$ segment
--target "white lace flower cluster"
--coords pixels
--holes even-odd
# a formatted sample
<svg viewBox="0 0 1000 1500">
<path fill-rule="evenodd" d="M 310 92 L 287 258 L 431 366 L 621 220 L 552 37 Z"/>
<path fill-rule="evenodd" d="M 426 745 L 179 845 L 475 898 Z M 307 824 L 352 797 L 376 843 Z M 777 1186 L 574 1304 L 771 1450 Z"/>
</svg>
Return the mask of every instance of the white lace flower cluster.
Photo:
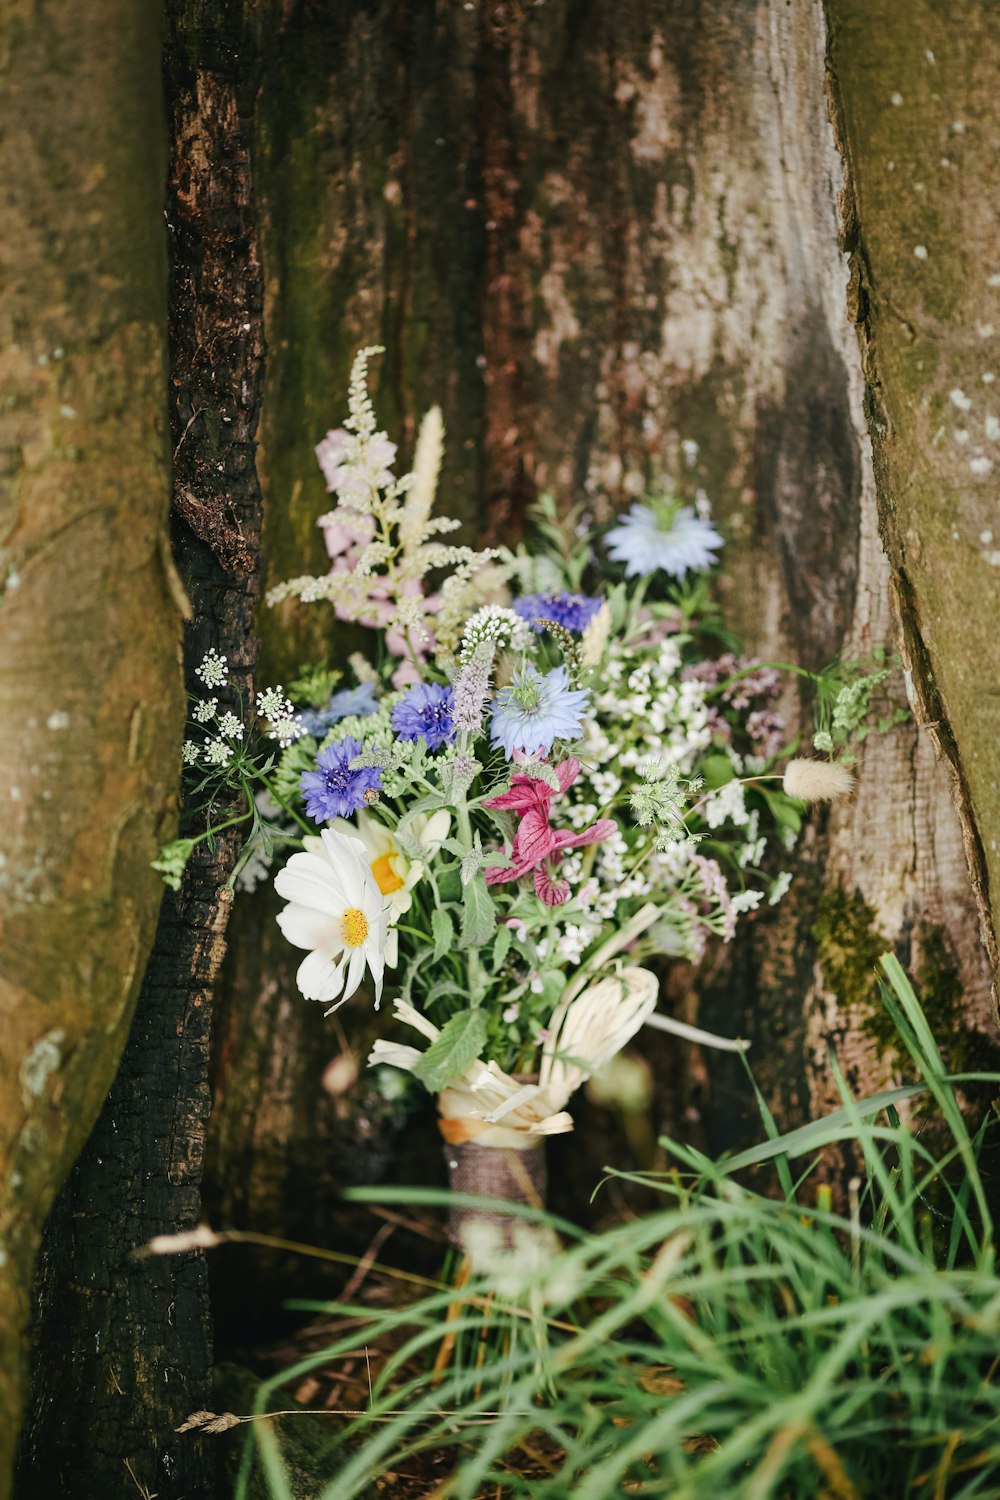
<svg viewBox="0 0 1000 1500">
<path fill-rule="evenodd" d="M 277 742 L 280 749 L 285 750 L 295 741 L 305 735 L 306 729 L 293 704 L 284 694 L 281 684 L 274 688 L 265 688 L 258 698 L 258 710 L 260 715 L 268 724 L 267 734 L 270 739 Z"/>
<path fill-rule="evenodd" d="M 243 721 L 231 708 L 220 711 L 218 695 L 198 699 L 191 711 L 190 718 L 208 737 L 203 741 L 187 738 L 182 745 L 182 763 L 191 767 L 203 765 L 213 770 L 224 770 L 232 766 L 248 732 Z M 267 734 L 283 751 L 307 732 L 293 705 L 280 686 L 262 690 L 257 701 L 258 716 L 268 724 Z M 229 665 L 226 657 L 211 647 L 195 670 L 195 675 L 209 687 L 229 687 Z"/>
<path fill-rule="evenodd" d="M 760 832 L 760 812 L 749 808 L 740 774 L 761 768 L 714 738 L 714 713 L 707 683 L 682 677 L 681 641 L 670 634 L 658 643 L 612 641 L 595 687 L 592 717 L 585 721 L 580 776 L 568 793 L 567 824 L 579 831 L 605 816 L 615 816 L 620 831 L 593 848 L 568 854 L 561 867 L 576 895 L 560 912 L 556 951 L 568 963 L 595 940 L 606 923 L 622 923 L 637 903 L 653 897 L 661 910 L 655 936 L 663 951 L 698 959 L 710 931 L 729 941 L 739 912 L 755 909 L 765 892 L 754 888 L 731 890 L 719 862 L 700 853 L 699 838 L 689 833 L 684 816 L 696 797 L 702 819 L 713 834 L 740 832 L 733 854 L 737 884 L 759 871 L 768 839 Z M 707 752 L 728 760 L 728 780 L 704 794 L 698 769 Z M 788 880 L 781 876 L 771 884 L 767 899 L 775 904 L 787 890 Z"/>
<path fill-rule="evenodd" d="M 459 652 L 459 661 L 464 665 L 471 661 L 479 647 L 492 647 L 495 652 L 507 650 L 520 652 L 528 647 L 531 633 L 528 624 L 513 609 L 494 604 L 484 605 L 470 617 L 463 630 Z"/>
</svg>

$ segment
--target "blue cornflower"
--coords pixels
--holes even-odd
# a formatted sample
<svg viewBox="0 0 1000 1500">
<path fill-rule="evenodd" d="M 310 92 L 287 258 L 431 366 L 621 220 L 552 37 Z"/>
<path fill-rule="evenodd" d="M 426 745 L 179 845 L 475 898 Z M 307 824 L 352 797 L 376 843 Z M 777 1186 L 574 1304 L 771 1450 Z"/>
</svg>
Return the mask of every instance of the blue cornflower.
<svg viewBox="0 0 1000 1500">
<path fill-rule="evenodd" d="M 659 570 L 679 579 L 689 570 L 703 570 L 716 562 L 715 550 L 723 545 L 723 539 L 710 523 L 696 515 L 692 507 L 680 506 L 670 498 L 645 505 L 633 504 L 629 512 L 607 534 L 608 551 L 614 560 L 624 563 L 626 576 L 647 576 Z"/>
<path fill-rule="evenodd" d="M 516 751 L 531 754 L 549 750 L 555 740 L 573 740 L 579 738 L 582 727 L 582 716 L 590 696 L 586 689 L 570 689 L 566 667 L 561 666 L 543 675 L 533 666 L 529 665 L 516 673 L 511 683 L 499 690 L 493 708 L 491 742 L 494 748 L 502 745 L 508 759 L 512 759 Z"/>
<path fill-rule="evenodd" d="M 430 749 L 436 749 L 455 740 L 453 687 L 419 682 L 413 685 L 392 710 L 392 726 L 402 739 L 411 740 L 425 739 Z"/>
<path fill-rule="evenodd" d="M 382 789 L 381 770 L 373 765 L 351 770 L 351 761 L 362 753 L 362 743 L 348 736 L 342 742 L 333 744 L 322 750 L 317 757 L 316 770 L 303 773 L 298 784 L 305 798 L 307 815 L 319 824 L 338 817 L 348 818 L 372 801 L 365 793 L 377 793 Z"/>
<path fill-rule="evenodd" d="M 372 681 L 367 681 L 354 688 L 344 689 L 333 694 L 324 708 L 299 710 L 298 715 L 307 733 L 318 739 L 323 738 L 332 727 L 342 719 L 352 716 L 365 717 L 376 711 L 376 684 Z"/>
<path fill-rule="evenodd" d="M 550 620 L 572 632 L 581 632 L 601 608 L 602 600 L 580 594 L 547 592 L 524 596 L 513 601 L 513 608 L 519 616 L 528 622 L 537 633 L 542 631 L 541 619 Z"/>
</svg>

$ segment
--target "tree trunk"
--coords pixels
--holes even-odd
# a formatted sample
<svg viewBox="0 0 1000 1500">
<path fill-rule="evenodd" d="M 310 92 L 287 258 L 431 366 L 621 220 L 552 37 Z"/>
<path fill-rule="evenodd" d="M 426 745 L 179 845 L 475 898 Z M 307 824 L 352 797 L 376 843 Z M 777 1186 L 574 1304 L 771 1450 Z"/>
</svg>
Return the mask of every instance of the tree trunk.
<svg viewBox="0 0 1000 1500">
<path fill-rule="evenodd" d="M 201 1218 L 200 1182 L 209 1107 L 208 1064 L 212 991 L 220 965 L 231 901 L 223 889 L 237 845 L 224 834 L 212 852 L 202 844 L 191 860 L 179 893 L 167 892 L 128 1047 L 103 1113 L 50 1218 L 38 1282 L 36 1368 L 20 1471 L 20 1492 L 25 1498 L 70 1494 L 77 1500 L 133 1500 L 137 1492 L 167 1500 L 192 1500 L 214 1492 L 212 1441 L 174 1433 L 186 1416 L 211 1404 L 211 1343 L 206 1270 L 202 1253 L 136 1260 L 133 1251 L 154 1234 L 193 1228 Z M 247 133 L 255 81 L 229 8 L 177 5 L 170 14 L 165 71 L 170 143 L 167 225 L 169 235 L 170 417 L 174 454 L 173 541 L 177 565 L 195 611 L 185 650 L 188 691 L 203 692 L 192 671 L 210 645 L 228 656 L 233 683 L 249 702 L 252 684 L 260 506 L 254 456 L 263 347 L 261 290 Z M 194 807 L 186 806 L 186 832 L 202 830 Z M 167 746 L 176 780 L 176 742 Z"/>
<path fill-rule="evenodd" d="M 155 924 L 162 888 L 150 865 L 160 842 L 174 832 L 176 768 L 183 711 L 177 652 L 179 629 L 165 530 L 167 511 L 165 264 L 160 193 L 163 157 L 157 13 L 152 5 L 94 0 L 83 22 L 73 7 L 9 7 L 0 28 L 0 234 L 5 279 L 0 300 L 0 358 L 5 396 L 0 423 L 3 487 L 0 499 L 0 765 L 5 807 L 0 875 L 4 967 L 0 983 L 0 1236 L 0 1494 L 7 1496 L 22 1405 L 32 1266 L 45 1214 L 94 1121 L 117 1065 Z"/>
<path fill-rule="evenodd" d="M 442 402 L 450 445 L 441 498 L 486 536 L 517 534 L 529 496 L 548 487 L 564 505 L 585 498 L 599 519 L 664 474 L 707 492 L 729 540 L 719 587 L 729 619 L 757 654 L 822 668 L 838 653 L 855 658 L 897 638 L 889 597 L 902 587 L 879 541 L 879 507 L 841 237 L 844 167 L 828 112 L 823 7 L 707 0 L 625 0 L 621 5 L 484 3 L 475 7 L 341 6 L 319 26 L 309 5 L 287 4 L 273 24 L 259 115 L 267 326 L 271 348 L 262 422 L 267 584 L 322 563 L 314 521 L 328 504 L 311 447 L 340 416 L 351 354 L 363 342 L 387 345 L 376 398 L 385 425 L 408 436 L 427 405 Z M 952 1048 L 982 1046 L 990 983 L 947 773 L 926 730 L 910 724 L 864 743 L 855 802 L 807 823 L 793 889 L 779 910 L 747 923 L 745 940 L 699 973 L 675 971 L 669 989 L 683 1018 L 753 1038 L 753 1067 L 783 1124 L 798 1123 L 832 1096 L 826 1047 L 834 1040 L 856 1088 L 876 1088 L 897 1064 L 878 1018 L 872 962 L 889 945 L 925 980 Z M 345 1247 L 364 1245 L 371 1221 L 336 1202 L 341 1185 L 359 1179 L 425 1180 L 435 1138 L 429 1119 L 404 1130 L 363 1071 L 351 1097 L 327 1098 L 319 1084 L 326 1061 L 347 1045 L 362 1063 L 377 1024 L 359 1002 L 330 1024 L 297 998 L 293 956 L 275 929 L 272 893 L 239 898 L 220 1014 L 208 1191 L 212 1219 Z M 738 1067 L 658 1037 L 650 1045 L 657 1080 L 656 1125 L 715 1149 L 756 1131 Z M 286 605 L 262 619 L 263 656 L 278 680 L 330 646 L 329 617 Z M 558 1207 L 577 1216 L 608 1152 L 609 1118 L 588 1109 L 555 1172 Z M 226 1271 L 222 1314 L 238 1299 L 243 1333 L 248 1288 Z M 810 705 L 790 692 L 790 714 L 808 733 Z M 259 1261 L 259 1293 L 279 1267 Z"/>
<path fill-rule="evenodd" d="M 980 0 L 944 8 L 933 3 L 856 5 L 847 0 L 828 0 L 831 75 L 838 107 L 838 128 L 850 171 L 842 232 L 856 283 L 856 312 L 879 489 L 879 516 L 901 620 L 901 642 L 915 715 L 934 743 L 951 779 L 987 953 L 996 970 L 1000 921 L 1000 786 L 995 775 L 1000 726 L 995 670 L 1000 530 L 997 517 L 1000 428 L 995 380 L 1000 300 L 996 202 L 1000 186 L 1000 131 L 995 106 L 1000 60 L 1000 13 Z M 871 35 L 893 63 L 873 78 Z"/>
</svg>

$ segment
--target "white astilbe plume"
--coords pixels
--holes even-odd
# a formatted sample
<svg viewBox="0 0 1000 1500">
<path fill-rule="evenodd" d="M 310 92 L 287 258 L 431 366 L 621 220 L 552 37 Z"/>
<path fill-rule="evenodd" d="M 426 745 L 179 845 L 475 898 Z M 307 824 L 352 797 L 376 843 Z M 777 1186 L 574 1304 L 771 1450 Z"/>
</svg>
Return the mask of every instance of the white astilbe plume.
<svg viewBox="0 0 1000 1500">
<path fill-rule="evenodd" d="M 580 663 L 582 668 L 598 666 L 603 661 L 610 632 L 611 622 L 611 609 L 605 600 L 597 613 L 587 624 L 582 634 L 580 652 Z"/>
<path fill-rule="evenodd" d="M 788 761 L 783 778 L 783 789 L 789 796 L 808 802 L 831 801 L 851 793 L 854 781 L 853 775 L 845 766 L 836 763 L 804 758 Z"/>
<path fill-rule="evenodd" d="M 352 366 L 349 383 L 348 402 L 349 414 L 344 426 L 353 432 L 363 441 L 376 433 L 377 422 L 367 384 L 368 365 L 371 358 L 384 352 L 384 347 L 376 345 L 363 348 L 355 356 Z"/>
<path fill-rule="evenodd" d="M 538 1085 L 526 1085 L 502 1071 L 495 1062 L 474 1062 L 437 1096 L 443 1135 L 452 1143 L 474 1140 L 484 1145 L 526 1150 L 538 1136 L 572 1131 L 574 1122 L 564 1107 L 577 1088 L 621 1050 L 654 1012 L 659 983 L 650 971 L 626 965 L 620 973 L 599 979 L 557 1010 L 543 1051 Z M 423 1054 L 417 1048 L 378 1039 L 369 1057 L 370 1066 L 384 1063 L 410 1072 Z M 439 1034 L 437 1027 L 405 1001 L 395 1001 L 395 1016 L 433 1042 Z"/>
<path fill-rule="evenodd" d="M 423 542 L 428 534 L 427 526 L 436 495 L 444 449 L 444 426 L 440 407 L 434 406 L 426 414 L 421 424 L 415 451 L 411 485 L 406 495 L 399 525 L 399 535 L 404 553 L 409 553 Z"/>
<path fill-rule="evenodd" d="M 442 462 L 444 430 L 440 409 L 432 408 L 420 426 L 413 472 L 398 479 L 391 472 L 397 447 L 379 430 L 367 383 L 369 358 L 384 351 L 375 346 L 359 351 L 351 371 L 347 417 L 343 428 L 331 430 L 316 451 L 329 490 L 337 495 L 337 506 L 320 518 L 335 567 L 326 577 L 299 577 L 270 589 L 266 598 L 272 606 L 292 596 L 307 602 L 329 601 L 341 618 L 400 635 L 404 644 L 388 644 L 395 656 L 434 637 L 445 649 L 468 612 L 473 597 L 472 580 L 500 554 L 443 543 L 436 538 L 460 528 L 457 519 L 431 516 Z"/>
</svg>

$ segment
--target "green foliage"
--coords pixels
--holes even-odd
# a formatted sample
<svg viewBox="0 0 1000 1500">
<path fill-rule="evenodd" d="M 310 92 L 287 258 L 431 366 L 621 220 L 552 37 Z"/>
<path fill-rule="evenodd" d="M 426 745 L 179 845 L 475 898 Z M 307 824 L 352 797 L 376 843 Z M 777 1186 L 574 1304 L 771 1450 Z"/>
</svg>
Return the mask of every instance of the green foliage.
<svg viewBox="0 0 1000 1500">
<path fill-rule="evenodd" d="M 190 838 L 181 838 L 165 844 L 161 849 L 160 856 L 150 864 L 152 868 L 162 874 L 164 884 L 176 891 L 180 889 L 184 872 L 190 855 L 198 840 Z"/>
<path fill-rule="evenodd" d="M 477 948 L 486 945 L 492 938 L 496 928 L 496 914 L 495 905 L 483 878 L 477 877 L 462 887 L 463 909 L 460 946 L 464 948 Z"/>
<path fill-rule="evenodd" d="M 890 704 L 876 717 L 872 703 L 878 689 L 900 662 L 897 656 L 888 657 L 883 646 L 874 649 L 871 663 L 837 662 L 816 677 L 817 693 L 816 715 L 817 729 L 813 737 L 814 749 L 834 755 L 846 765 L 853 760 L 852 747 L 862 742 L 874 727 L 882 733 L 908 718 L 907 710 Z"/>
<path fill-rule="evenodd" d="M 437 1037 L 414 1065 L 412 1071 L 431 1093 L 436 1093 L 462 1074 L 479 1056 L 486 1042 L 487 1028 L 487 1014 L 483 1008 L 460 1011 L 448 1020 Z"/>
<path fill-rule="evenodd" d="M 450 914 L 447 908 L 442 907 L 433 909 L 431 915 L 431 921 L 434 944 L 432 957 L 435 962 L 444 957 L 450 950 L 454 941 L 454 930 Z"/>
<path fill-rule="evenodd" d="M 364 1496 L 387 1470 L 419 1474 L 423 1454 L 433 1454 L 449 1475 L 439 1493 L 460 1500 L 486 1495 L 602 1500 L 638 1494 L 680 1500 L 815 1500 L 819 1496 L 868 1500 L 962 1500 L 995 1495 L 1000 1462 L 1000 1389 L 996 1381 L 1000 1302 L 991 1212 L 978 1158 L 987 1126 L 970 1136 L 956 1100 L 955 1085 L 1000 1081 L 997 1075 L 949 1078 L 928 1022 L 895 958 L 882 959 L 881 1003 L 920 1080 L 872 1099 L 855 1101 L 841 1078 L 842 1108 L 792 1133 L 779 1135 L 761 1100 L 767 1140 L 738 1158 L 714 1162 L 678 1142 L 666 1142 L 675 1170 L 641 1179 L 663 1193 L 663 1209 L 588 1235 L 522 1207 L 513 1251 L 496 1250 L 488 1272 L 460 1288 L 447 1284 L 408 1308 L 375 1312 L 352 1305 L 321 1309 L 350 1320 L 342 1339 L 260 1386 L 256 1411 L 290 1404 L 282 1388 L 382 1340 L 394 1350 L 378 1374 L 365 1416 L 341 1426 L 331 1419 L 326 1480 L 310 1491 L 322 1500 Z M 236 1499 L 244 1497 L 257 1441 L 272 1496 L 289 1500 L 293 1491 L 274 1426 L 253 1422 Z M 816 1169 L 824 1145 L 849 1142 L 863 1169 L 839 1212 Z M 900 1115 L 921 1096 L 932 1100 L 941 1126 L 931 1136 L 910 1130 Z M 773 1198 L 740 1184 L 736 1174 L 751 1163 L 775 1170 Z M 379 1202 L 432 1200 L 432 1193 L 381 1189 L 352 1195 Z M 456 1342 L 450 1359 L 428 1374 L 446 1331 Z M 544 1232 L 554 1227 L 569 1241 L 557 1256 Z M 947 1208 L 947 1233 L 933 1233 L 931 1219 Z"/>
<path fill-rule="evenodd" d="M 299 677 L 289 685 L 289 693 L 295 703 L 305 704 L 315 709 L 324 708 L 343 676 L 343 672 L 328 667 L 322 664 L 302 664 L 299 669 Z"/>
</svg>

